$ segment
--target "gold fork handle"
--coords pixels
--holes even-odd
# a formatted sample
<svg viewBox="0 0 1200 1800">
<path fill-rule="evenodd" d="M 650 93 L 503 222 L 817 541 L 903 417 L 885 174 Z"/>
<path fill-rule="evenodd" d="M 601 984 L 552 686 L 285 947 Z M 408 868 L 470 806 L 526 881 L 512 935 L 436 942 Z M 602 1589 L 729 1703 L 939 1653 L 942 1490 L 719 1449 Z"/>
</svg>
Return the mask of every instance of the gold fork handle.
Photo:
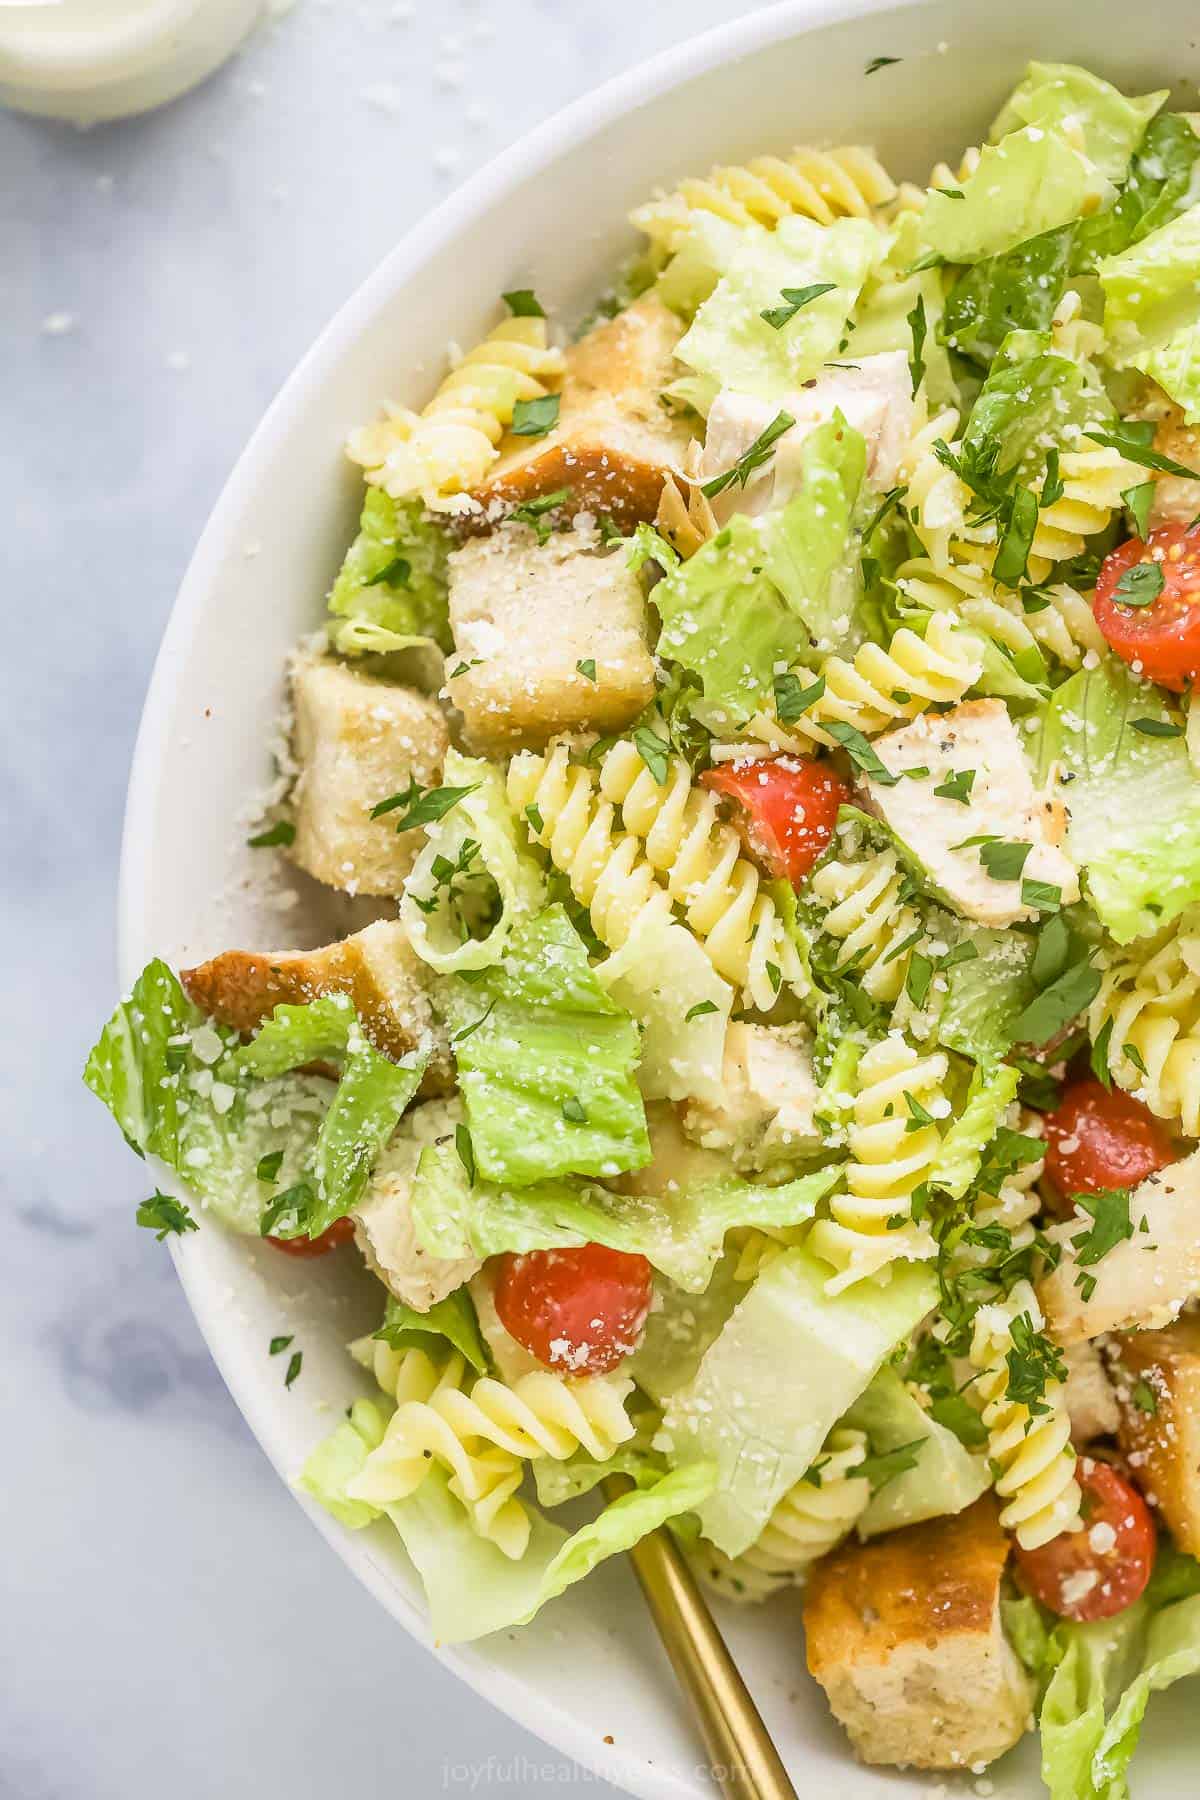
<svg viewBox="0 0 1200 1800">
<path fill-rule="evenodd" d="M 712 1776 L 728 1800 L 798 1800 L 782 1761 L 675 1540 L 664 1527 L 647 1535 L 628 1553 L 659 1634 L 682 1687 L 691 1698 L 708 1753 Z M 625 1476 L 612 1475 L 604 1480 L 604 1491 L 611 1501 L 630 1491 L 634 1484 Z"/>
</svg>

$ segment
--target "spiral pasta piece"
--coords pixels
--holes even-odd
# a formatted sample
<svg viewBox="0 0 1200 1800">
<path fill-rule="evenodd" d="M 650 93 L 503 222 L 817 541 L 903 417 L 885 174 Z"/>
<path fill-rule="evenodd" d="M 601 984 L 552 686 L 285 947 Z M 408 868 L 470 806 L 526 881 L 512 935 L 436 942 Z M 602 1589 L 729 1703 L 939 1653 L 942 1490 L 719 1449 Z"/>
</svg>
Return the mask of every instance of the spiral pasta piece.
<svg viewBox="0 0 1200 1800">
<path fill-rule="evenodd" d="M 816 1560 L 834 1550 L 852 1530 L 872 1497 L 870 1482 L 854 1473 L 869 1452 L 865 1433 L 845 1427 L 833 1429 L 812 1470 L 781 1497 L 759 1539 L 734 1559 L 703 1545 L 698 1563 L 703 1580 L 726 1597 L 743 1601 L 759 1601 L 780 1588 L 798 1582 Z"/>
<path fill-rule="evenodd" d="M 920 1053 L 896 1031 L 866 1051 L 858 1064 L 857 1085 L 848 1134 L 849 1159 L 844 1172 L 845 1190 L 829 1197 L 829 1217 L 815 1222 L 808 1237 L 808 1247 L 836 1270 L 826 1287 L 833 1294 L 880 1272 L 899 1259 L 927 1260 L 936 1249 L 927 1225 L 912 1220 L 913 1193 L 926 1180 L 940 1152 L 942 1136 L 937 1122 L 951 1111 L 943 1087 L 949 1064 L 943 1052 Z"/>
<path fill-rule="evenodd" d="M 737 833 L 719 819 L 716 797 L 694 786 L 684 759 L 669 757 L 667 783 L 660 788 L 633 745 L 623 740 L 612 747 L 601 763 L 599 775 L 570 761 L 566 744 L 554 745 L 544 756 L 525 751 L 511 760 L 508 778 L 509 802 L 531 821 L 531 829 L 590 913 L 597 936 L 612 949 L 619 949 L 648 909 L 662 908 L 669 916 L 676 901 L 719 973 L 747 993 L 756 1007 L 770 1011 L 783 984 L 802 981 L 801 961 L 757 869 L 741 853 Z"/>
<path fill-rule="evenodd" d="M 982 1419 L 988 1431 L 989 1460 L 1000 1470 L 995 1490 L 1005 1504 L 1000 1514 L 1000 1525 L 1013 1532 L 1022 1548 L 1035 1549 L 1063 1533 L 1081 1528 L 1081 1492 L 1075 1477 L 1075 1454 L 1070 1441 L 1070 1423 L 1065 1396 L 1065 1383 L 1048 1382 L 1042 1399 L 1046 1410 L 1033 1415 L 1025 1404 L 1008 1397 L 1010 1373 L 1007 1362 L 1014 1320 L 1026 1315 L 1033 1329 L 1040 1330 L 1044 1322 L 1032 1285 L 1021 1280 L 1003 1302 L 979 1308 L 969 1359 L 981 1372 L 974 1391 L 983 1402 Z"/>
<path fill-rule="evenodd" d="M 524 1476 L 524 1461 L 516 1454 L 495 1446 L 468 1445 L 442 1414 L 447 1396 L 458 1392 L 467 1370 L 463 1358 L 455 1354 L 439 1364 L 418 1348 L 396 1351 L 367 1337 L 351 1346 L 352 1354 L 373 1371 L 381 1388 L 394 1397 L 398 1405 L 379 1446 L 371 1452 L 353 1484 L 353 1497 L 381 1507 L 393 1504 L 417 1491 L 435 1461 L 449 1472 L 449 1489 L 463 1505 L 476 1531 L 514 1561 L 524 1553 L 531 1529 L 527 1511 L 515 1494 Z"/>
<path fill-rule="evenodd" d="M 895 853 L 889 850 L 855 863 L 832 859 L 819 864 L 810 878 L 809 892 L 826 910 L 822 923 L 824 931 L 839 941 L 837 968 L 859 971 L 864 989 L 873 999 L 893 1004 L 902 992 L 912 946 L 902 948 L 920 927 L 919 915 L 903 902 L 904 876 Z"/>
<path fill-rule="evenodd" d="M 1040 591 L 1045 604 L 1027 615 L 1016 593 L 999 588 L 985 568 L 963 562 L 938 566 L 929 558 L 913 558 L 900 566 L 896 579 L 898 589 L 910 603 L 923 609 L 949 612 L 1012 659 L 1031 652 L 1049 654 L 1068 669 L 1078 668 L 1089 650 L 1102 655 L 1106 645 L 1086 599 L 1064 582 Z"/>
<path fill-rule="evenodd" d="M 633 211 L 630 221 L 668 252 L 674 251 L 697 213 L 713 215 L 739 227 L 758 225 L 773 229 L 787 216 L 802 215 L 826 226 L 841 217 L 868 217 L 874 207 L 887 204 L 896 194 L 895 185 L 872 151 L 856 145 L 823 151 L 800 146 L 787 157 L 763 156 L 742 165 L 713 168 L 707 177 L 685 179 L 673 193 L 652 200 Z"/>
<path fill-rule="evenodd" d="M 398 499 L 419 495 L 432 510 L 458 510 L 463 491 L 481 480 L 498 456 L 498 446 L 512 420 L 515 404 L 545 396 L 564 369 L 563 353 L 548 346 L 545 318 L 515 317 L 504 320 L 452 370 L 420 414 L 404 408 L 391 408 L 384 420 L 353 433 L 347 445 L 348 455 L 366 469 L 367 479 Z"/>
<path fill-rule="evenodd" d="M 1110 962 L 1089 1012 L 1089 1029 L 1094 1041 L 1110 1023 L 1106 1062 L 1113 1077 L 1162 1119 L 1177 1120 L 1184 1135 L 1200 1137 L 1200 914 L 1191 908 L 1161 934 L 1133 945 Z"/>
<path fill-rule="evenodd" d="M 829 747 L 837 743 L 826 727 L 831 723 L 844 723 L 871 737 L 897 722 L 912 719 L 931 705 L 956 703 L 980 676 L 982 665 L 975 646 L 943 612 L 932 615 L 923 637 L 906 626 L 897 630 L 886 650 L 872 641 L 862 644 L 851 663 L 836 655 L 825 658 L 819 668 L 825 684 L 823 693 L 785 733 L 765 714 L 756 715 L 750 722 L 750 733 L 763 736 L 778 748 L 804 753 L 814 744 Z"/>
<path fill-rule="evenodd" d="M 624 1405 L 634 1386 L 630 1378 L 611 1375 L 571 1378 L 546 1370 L 533 1371 L 508 1384 L 489 1376 L 470 1377 L 458 1352 L 438 1364 L 417 1348 L 393 1353 L 394 1363 L 375 1358 L 376 1378 L 398 1401 L 380 1446 L 371 1453 L 353 1487 L 353 1497 L 381 1503 L 382 1493 L 392 1500 L 416 1490 L 434 1460 L 451 1472 L 450 1488 L 465 1504 L 479 1530 L 511 1555 L 521 1555 L 530 1529 L 522 1508 L 523 1538 L 512 1497 L 524 1461 L 545 1457 L 560 1461 L 582 1448 L 596 1461 L 605 1461 L 636 1432 Z"/>
</svg>

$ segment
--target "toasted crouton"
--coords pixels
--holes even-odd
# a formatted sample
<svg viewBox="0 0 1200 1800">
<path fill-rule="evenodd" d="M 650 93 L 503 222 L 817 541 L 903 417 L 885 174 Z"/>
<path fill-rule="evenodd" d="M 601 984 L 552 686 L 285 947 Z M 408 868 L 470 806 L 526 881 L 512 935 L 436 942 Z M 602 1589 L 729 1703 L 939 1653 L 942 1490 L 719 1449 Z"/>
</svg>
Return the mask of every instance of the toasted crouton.
<svg viewBox="0 0 1200 1800">
<path fill-rule="evenodd" d="M 557 732 L 578 730 L 617 731 L 629 723 L 654 697 L 654 667 L 647 641 L 645 604 L 637 578 L 623 556 L 597 554 L 589 538 L 573 532 L 555 536 L 543 545 L 525 528 L 507 527 L 487 537 L 473 540 L 450 556 L 450 620 L 455 642 L 454 662 L 469 665 L 448 683 L 449 697 L 462 713 L 471 745 L 483 751 L 499 751 L 520 743 L 541 744 Z"/>
<path fill-rule="evenodd" d="M 301 656 L 293 668 L 294 752 L 300 771 L 294 794 L 295 836 L 289 855 L 307 873 L 331 887 L 357 895 L 397 895 L 425 840 L 420 828 L 397 834 L 394 817 L 371 818 L 372 807 L 416 781 L 423 786 L 437 785 L 448 740 L 447 726 L 438 705 L 411 689 L 383 682 L 331 660 Z"/>
<path fill-rule="evenodd" d="M 1119 1440 L 1147 1500 L 1157 1507 L 1182 1550 L 1200 1556 L 1200 1315 L 1190 1314 L 1164 1329 L 1123 1334 L 1114 1348 L 1113 1367 L 1120 1409 Z"/>
<path fill-rule="evenodd" d="M 1200 1150 L 1146 1179 L 1131 1193 L 1128 1210 L 1133 1234 L 1111 1248 L 1095 1263 L 1081 1266 L 1074 1239 L 1083 1235 L 1091 1222 L 1080 1215 L 1051 1227 L 1047 1235 L 1061 1250 L 1059 1265 L 1038 1284 L 1038 1296 L 1050 1333 L 1060 1344 L 1067 1345 L 1129 1327 L 1157 1328 L 1169 1323 L 1190 1299 L 1200 1293 L 1200 1155 Z"/>
<path fill-rule="evenodd" d="M 998 1525 L 996 1501 L 989 1494 L 958 1515 L 904 1528 L 867 1544 L 848 1543 L 816 1564 L 809 1579 L 804 1608 L 808 1664 L 861 1757 L 868 1763 L 950 1769 L 984 1765 L 1008 1750 L 1032 1724 L 1033 1685 L 1004 1635 L 998 1601 L 1010 1542 Z"/>
<path fill-rule="evenodd" d="M 1200 428 L 1186 424 L 1182 410 L 1164 396 L 1155 396 L 1155 404 L 1147 411 L 1155 417 L 1157 426 L 1153 446 L 1155 451 L 1184 467 L 1200 471 Z M 1155 482 L 1150 522 L 1155 526 L 1170 523 L 1190 525 L 1196 516 L 1196 482 L 1178 475 L 1151 472 L 1148 478 Z"/>
<path fill-rule="evenodd" d="M 821 1133 L 814 1120 L 817 1086 L 813 1071 L 810 1035 L 803 1026 L 777 1027 L 733 1022 L 726 1030 L 720 1102 L 716 1104 L 693 1103 L 685 1113 L 684 1126 L 689 1136 L 705 1148 L 729 1150 L 736 1166 L 760 1170 L 820 1147 Z"/>
<path fill-rule="evenodd" d="M 324 994 L 341 993 L 350 996 L 367 1037 L 381 1053 L 395 1060 L 415 1049 L 429 1049 L 433 1066 L 426 1080 L 448 1079 L 448 1052 L 429 999 L 426 968 L 413 951 L 401 921 L 381 920 L 340 942 L 308 952 L 266 952 L 228 951 L 180 974 L 189 997 L 211 1017 L 244 1033 L 255 1029 L 280 1004 L 305 1004 Z"/>
<path fill-rule="evenodd" d="M 499 506 L 507 508 L 568 487 L 577 507 L 609 515 L 624 526 L 654 519 L 666 475 L 680 470 L 691 436 L 691 428 L 662 407 L 660 392 L 673 375 L 672 354 L 684 328 L 681 321 L 650 293 L 611 320 L 593 329 L 568 350 L 557 428 L 546 436 L 529 442 L 510 437 L 501 456 L 471 495 L 481 508 L 466 528 L 485 529 Z"/>
<path fill-rule="evenodd" d="M 1117 1431 L 1119 1414 L 1117 1398 L 1098 1350 L 1088 1341 L 1071 1346 L 1064 1354 L 1067 1370 L 1065 1398 L 1073 1444 L 1081 1449 L 1098 1437 L 1112 1435 Z"/>
</svg>

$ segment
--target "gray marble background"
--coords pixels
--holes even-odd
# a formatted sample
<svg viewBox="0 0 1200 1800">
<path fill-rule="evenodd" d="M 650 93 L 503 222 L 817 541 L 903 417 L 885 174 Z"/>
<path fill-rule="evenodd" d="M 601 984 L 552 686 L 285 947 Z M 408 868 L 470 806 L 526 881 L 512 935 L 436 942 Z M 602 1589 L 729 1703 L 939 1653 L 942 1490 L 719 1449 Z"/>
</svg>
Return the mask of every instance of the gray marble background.
<svg viewBox="0 0 1200 1800">
<path fill-rule="evenodd" d="M 164 1251 L 132 1218 L 146 1178 L 78 1079 L 87 1048 L 114 1001 L 113 901 L 127 765 L 153 657 L 189 552 L 233 462 L 272 395 L 333 310 L 414 220 L 497 149 L 578 93 L 677 39 L 749 8 L 729 0 L 300 0 L 199 91 L 148 118 L 86 132 L 0 113 L 0 569 L 7 632 L 0 687 L 3 782 L 3 1248 L 0 1269 L 0 1795 L 9 1800 L 283 1800 L 344 1795 L 366 1800 L 475 1791 L 506 1800 L 559 1789 L 603 1791 L 457 1683 L 403 1635 L 316 1538 L 243 1425 L 210 1362 Z"/>
</svg>

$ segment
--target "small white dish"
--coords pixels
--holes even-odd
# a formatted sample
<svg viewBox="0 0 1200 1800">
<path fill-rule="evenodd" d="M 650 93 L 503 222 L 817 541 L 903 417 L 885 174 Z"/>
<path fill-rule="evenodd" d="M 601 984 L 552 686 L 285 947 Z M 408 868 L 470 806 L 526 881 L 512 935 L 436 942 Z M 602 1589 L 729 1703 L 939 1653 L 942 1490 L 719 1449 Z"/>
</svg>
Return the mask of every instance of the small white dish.
<svg viewBox="0 0 1200 1800">
<path fill-rule="evenodd" d="M 321 939 L 323 922 L 273 908 L 244 835 L 246 813 L 269 779 L 268 737 L 279 707 L 284 656 L 321 619 L 324 595 L 351 533 L 360 484 L 341 454 L 344 436 L 391 396 L 418 403 L 439 377 L 448 337 L 468 343 L 491 321 L 500 292 L 530 284 L 559 317 L 579 317 L 636 242 L 625 215 L 659 183 L 797 143 L 872 142 L 895 174 L 918 178 L 977 139 L 1031 56 L 1083 62 L 1139 93 L 1173 78 L 1200 74 L 1190 6 L 1163 0 L 1131 22 L 1125 0 L 1079 0 L 1049 8 L 1040 0 L 953 0 L 897 7 L 874 0 L 792 0 L 684 44 L 583 99 L 498 158 L 412 232 L 338 314 L 278 397 L 236 467 L 197 548 L 163 641 L 138 740 L 128 802 L 121 885 L 120 968 L 126 984 L 153 954 L 183 965 L 228 946 L 267 947 Z M 441 1656 L 484 1696 L 549 1742 L 644 1800 L 703 1800 L 712 1794 L 699 1743 L 625 1565 L 613 1562 L 546 1609 L 531 1627 Z M 378 1304 L 349 1267 L 300 1264 L 210 1226 L 177 1245 L 177 1264 L 194 1311 L 233 1395 L 281 1475 L 288 1479 L 364 1381 L 341 1347 Z M 930 1792 L 938 1781 L 860 1767 L 806 1672 L 798 1607 L 723 1612 L 730 1641 L 801 1792 L 857 1800 Z M 427 1640 L 417 1582 L 390 1527 L 354 1535 L 311 1506 L 317 1528 L 410 1633 Z M 1196 1791 L 1185 1723 L 1189 1698 L 1183 1687 L 1157 1701 L 1136 1768 L 1141 1800 L 1182 1800 Z M 1036 1792 L 1036 1739 L 988 1773 L 998 1800 Z M 293 1332 L 305 1355 L 302 1378 L 286 1392 L 266 1344 L 279 1331 Z M 902 59 L 867 76 L 867 64 L 884 55 Z"/>
</svg>

